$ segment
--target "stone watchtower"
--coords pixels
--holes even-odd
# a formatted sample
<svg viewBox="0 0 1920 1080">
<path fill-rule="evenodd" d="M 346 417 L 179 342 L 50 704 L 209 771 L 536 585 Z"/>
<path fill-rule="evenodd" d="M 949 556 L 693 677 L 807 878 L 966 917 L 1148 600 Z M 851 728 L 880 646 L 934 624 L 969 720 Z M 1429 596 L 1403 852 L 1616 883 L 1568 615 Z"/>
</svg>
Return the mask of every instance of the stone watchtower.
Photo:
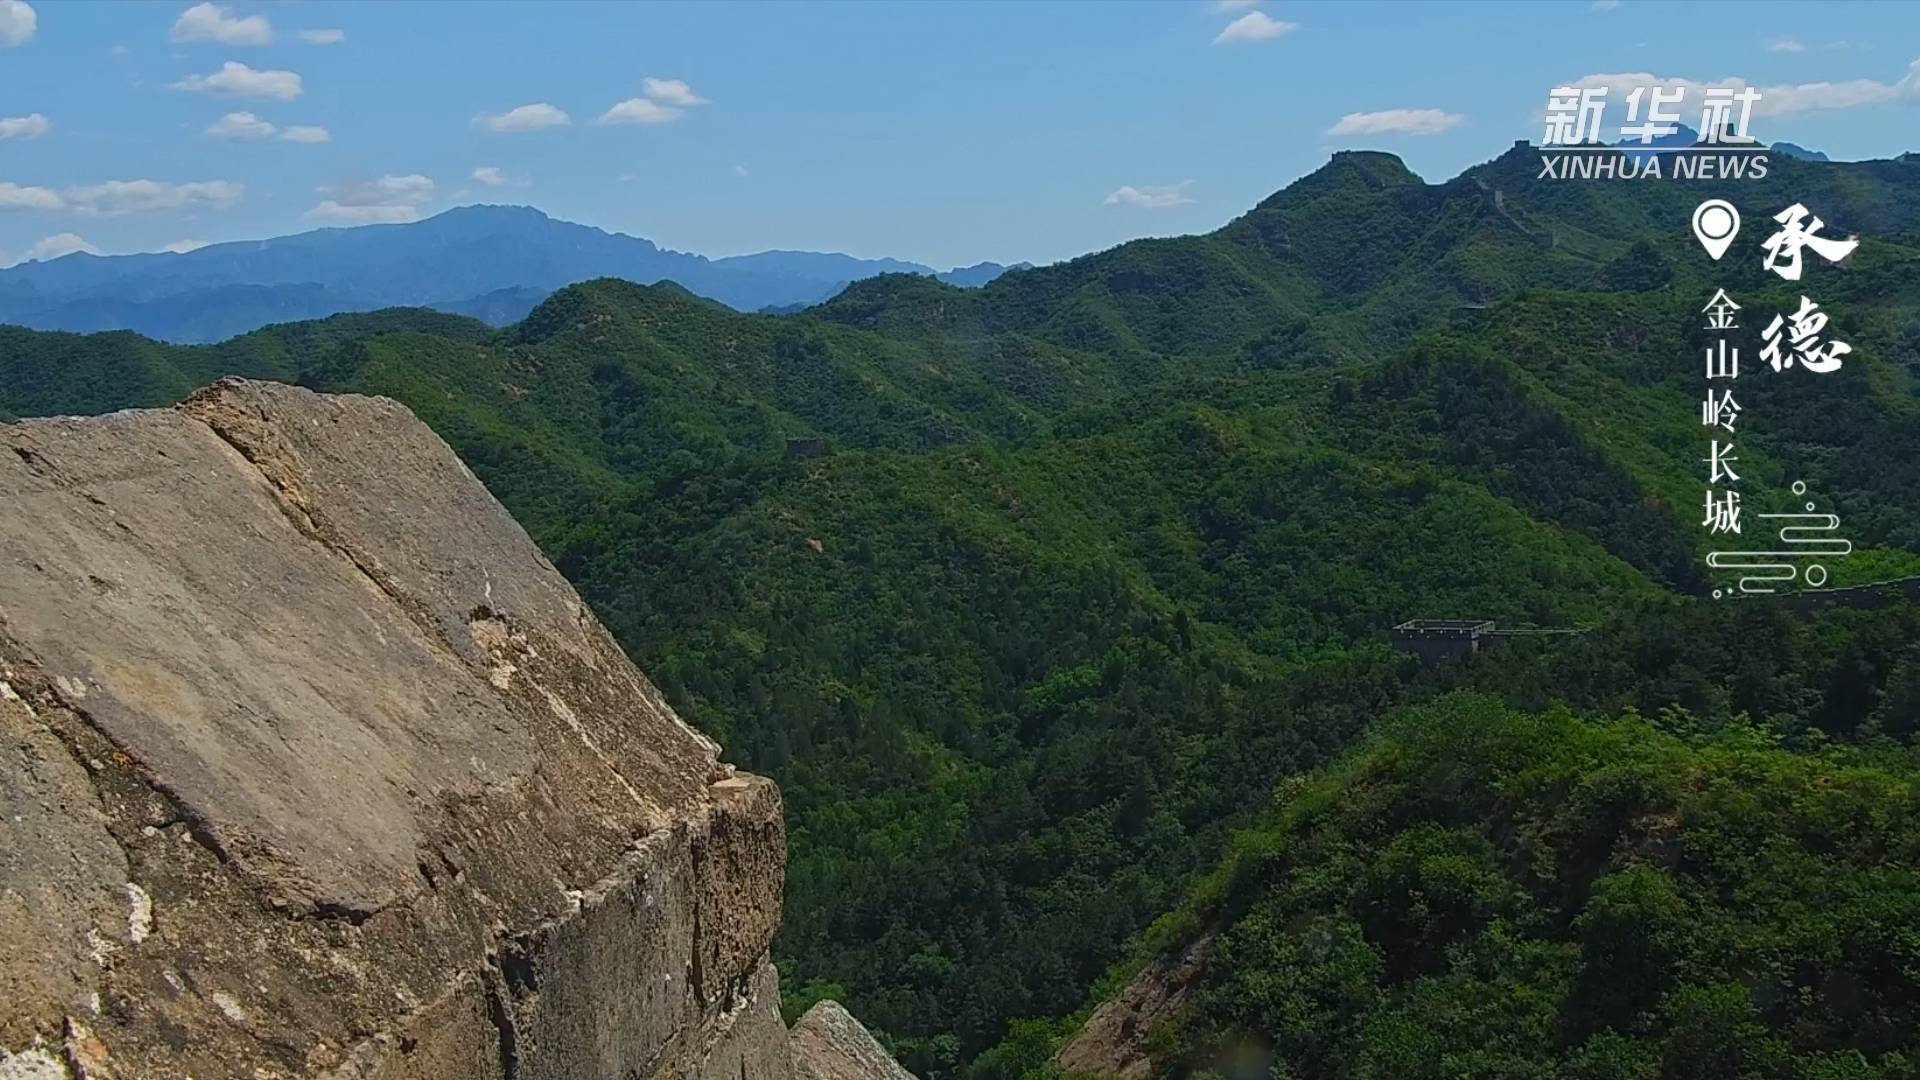
<svg viewBox="0 0 1920 1080">
<path fill-rule="evenodd" d="M 1486 620 L 1462 619 L 1413 619 L 1393 627 L 1391 633 L 1393 646 L 1398 651 L 1412 653 L 1428 664 L 1467 655 L 1478 651 L 1481 639 L 1493 631 L 1493 622 Z"/>
</svg>

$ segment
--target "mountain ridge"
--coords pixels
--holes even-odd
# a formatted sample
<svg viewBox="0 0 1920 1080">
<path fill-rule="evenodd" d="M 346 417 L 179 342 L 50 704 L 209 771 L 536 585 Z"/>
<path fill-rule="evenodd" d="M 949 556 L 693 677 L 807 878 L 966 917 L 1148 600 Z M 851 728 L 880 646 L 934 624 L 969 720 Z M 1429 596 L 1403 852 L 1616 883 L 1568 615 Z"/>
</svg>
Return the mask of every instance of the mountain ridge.
<svg viewBox="0 0 1920 1080">
<path fill-rule="evenodd" d="M 671 286 L 596 279 L 562 288 L 508 329 L 418 310 L 381 311 L 269 328 L 212 346 L 175 348 L 126 334 L 75 336 L 0 329 L 0 410 L 97 411 L 171 399 L 224 372 L 405 401 L 506 504 L 685 718 L 782 783 L 794 823 L 787 926 L 776 946 L 792 1017 L 823 996 L 846 1000 L 920 1075 L 1016 1077 L 998 1042 L 1073 1013 L 1134 937 L 1173 908 L 1296 776 L 1314 775 L 1399 705 L 1429 700 L 1443 678 L 1391 653 L 1388 627 L 1413 616 L 1484 617 L 1515 625 L 1592 627 L 1554 668 L 1504 644 L 1487 678 L 1532 712 L 1562 701 L 1624 709 L 1591 685 L 1642 674 L 1644 715 L 1675 705 L 1715 719 L 1779 716 L 1783 741 L 1815 721 L 1837 741 L 1869 737 L 1859 719 L 1920 680 L 1895 626 L 1837 644 L 1772 642 L 1743 665 L 1737 648 L 1667 671 L 1654 661 L 1690 651 L 1710 610 L 1699 519 L 1698 306 L 1719 282 L 1756 313 L 1793 304 L 1756 257 L 1712 265 L 1685 228 L 1699 198 L 1727 197 L 1754 221 L 1797 197 L 1863 244 L 1847 268 L 1814 271 L 1853 352 L 1834 376 L 1742 379 L 1741 463 L 1757 513 L 1796 479 L 1844 514 L 1857 550 L 1835 572 L 1868 581 L 1920 565 L 1920 305 L 1908 287 L 1920 265 L 1920 162 L 1781 163 L 1767 182 L 1638 185 L 1539 181 L 1536 151 L 1521 148 L 1441 182 L 1419 180 L 1388 154 L 1343 155 L 1211 233 L 1130 243 L 967 290 L 903 273 L 859 281 L 826 305 L 782 317 L 740 314 Z M 1859 686 L 1817 704 L 1797 686 Z M 1798 658 L 1782 675 L 1760 670 L 1785 651 Z M 828 452 L 790 455 L 796 438 Z"/>
</svg>

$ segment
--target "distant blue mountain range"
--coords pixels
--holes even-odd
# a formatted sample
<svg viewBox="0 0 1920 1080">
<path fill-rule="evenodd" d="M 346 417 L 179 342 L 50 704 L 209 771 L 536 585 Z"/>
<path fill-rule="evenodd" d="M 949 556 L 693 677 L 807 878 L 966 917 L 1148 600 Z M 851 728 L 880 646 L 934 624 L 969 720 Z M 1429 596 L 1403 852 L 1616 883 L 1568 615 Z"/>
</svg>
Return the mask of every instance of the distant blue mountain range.
<svg viewBox="0 0 1920 1080">
<path fill-rule="evenodd" d="M 1822 151 L 1812 150 L 1790 142 L 1774 142 L 1771 147 L 1772 151 L 1786 156 L 1809 161 L 1826 162 L 1832 159 Z"/>
<path fill-rule="evenodd" d="M 273 239 L 216 244 L 185 253 L 96 256 L 80 253 L 0 270 L 0 321 L 46 330 L 95 331 L 126 328 L 163 340 L 186 343 L 213 342 L 272 323 L 397 306 L 422 306 L 472 316 L 497 325 L 517 321 L 553 291 L 579 281 L 610 276 L 647 284 L 668 280 L 741 311 L 790 310 L 824 301 L 852 281 L 887 273 L 927 274 L 963 287 L 984 284 L 1009 268 L 988 262 L 938 275 L 931 267 L 892 259 L 861 259 L 838 253 L 774 251 L 715 259 L 660 248 L 648 240 L 554 219 L 531 207 L 469 205 L 415 223 L 324 229 Z"/>
</svg>

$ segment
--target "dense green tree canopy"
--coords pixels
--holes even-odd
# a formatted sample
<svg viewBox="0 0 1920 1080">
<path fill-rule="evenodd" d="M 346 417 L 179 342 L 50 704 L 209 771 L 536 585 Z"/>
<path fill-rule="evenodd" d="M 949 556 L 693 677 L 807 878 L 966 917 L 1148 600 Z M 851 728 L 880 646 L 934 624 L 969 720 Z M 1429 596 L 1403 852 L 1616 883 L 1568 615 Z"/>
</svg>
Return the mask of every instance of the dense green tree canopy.
<svg viewBox="0 0 1920 1080">
<path fill-rule="evenodd" d="M 1904 800 L 1920 675 L 1909 623 L 1843 614 L 1804 624 L 1763 606 L 1712 611 L 1702 557 L 1697 309 L 1723 283 L 1757 314 L 1798 300 L 1748 262 L 1710 265 L 1684 232 L 1694 202 L 1723 195 L 1755 222 L 1791 200 L 1818 205 L 1831 230 L 1867 237 L 1856 259 L 1809 282 L 1856 351 L 1834 376 L 1765 373 L 1743 383 L 1742 457 L 1755 510 L 1783 506 L 1794 479 L 1842 513 L 1858 551 L 1835 567 L 1837 582 L 1877 580 L 1919 568 L 1920 162 L 1777 163 L 1768 181 L 1718 185 L 1535 182 L 1533 155 L 1519 150 L 1444 184 L 1426 185 L 1388 154 L 1347 153 L 1210 235 L 1137 242 L 965 291 L 905 275 L 861 281 L 821 308 L 783 317 L 738 315 L 672 287 L 595 280 L 561 290 L 513 328 L 405 309 L 276 326 L 207 348 L 0 328 L 0 416 L 163 405 L 226 373 L 398 398 L 441 433 L 528 529 L 680 711 L 786 790 L 792 838 L 788 909 L 776 951 L 791 1006 L 838 995 L 924 1075 L 1021 1072 L 1170 908 L 1228 904 L 1204 1012 L 1168 1046 L 1168 1068 L 1206 1069 L 1221 1042 L 1253 1032 L 1290 1074 L 1504 1075 L 1893 1075 L 1907 977 L 1855 954 L 1900 943 L 1867 933 L 1863 911 L 1908 912 L 1912 835 L 1903 821 L 1877 822 L 1882 864 L 1818 847 L 1856 825 L 1859 806 L 1802 805 L 1836 776 L 1846 791 Z M 1462 616 L 1595 633 L 1498 647 L 1468 667 L 1435 673 L 1389 651 L 1387 629 L 1405 618 Z M 1684 866 L 1633 855 L 1645 816 L 1674 816 L 1710 850 Z M 1191 894 L 1241 831 L 1312 859 L 1233 860 L 1232 891 Z M 1869 980 L 1858 1002 L 1783 1003 L 1806 977 Z M 1781 883 L 1807 880 L 1825 891 L 1825 922 L 1795 925 Z M 1694 775 L 1757 800 L 1753 825 L 1687 786 Z M 1705 1053 L 1737 1035 L 1755 1056 L 1708 1068 Z M 1590 784 L 1598 820 L 1560 805 Z M 1710 923 L 1712 940 L 1680 943 L 1671 926 Z M 825 439 L 826 457 L 789 456 L 794 438 Z M 1377 798 L 1379 819 L 1346 815 L 1347 798 Z M 1339 757 L 1401 708 L 1389 734 Z M 1421 785 L 1463 784 L 1444 808 Z"/>
</svg>

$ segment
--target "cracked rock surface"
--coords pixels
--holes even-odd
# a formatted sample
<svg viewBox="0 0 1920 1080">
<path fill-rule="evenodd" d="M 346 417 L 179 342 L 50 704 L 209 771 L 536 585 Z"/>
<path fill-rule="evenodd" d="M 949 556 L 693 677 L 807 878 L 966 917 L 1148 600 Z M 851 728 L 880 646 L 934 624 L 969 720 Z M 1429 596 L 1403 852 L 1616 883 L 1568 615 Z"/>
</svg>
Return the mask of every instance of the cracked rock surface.
<svg viewBox="0 0 1920 1080">
<path fill-rule="evenodd" d="M 836 1002 L 825 999 L 809 1009 L 795 1024 L 790 1034 L 795 1080 L 913 1080 L 912 1076 L 896 1062 L 862 1024 Z"/>
<path fill-rule="evenodd" d="M 173 408 L 0 426 L 0 1080 L 324 1077 L 348 1080 L 714 1077 L 789 1077 L 792 1067 L 767 948 L 778 925 L 786 840 L 774 785 L 720 764 L 718 747 L 677 718 L 523 532 L 438 438 L 395 402 L 228 380 Z"/>
</svg>

